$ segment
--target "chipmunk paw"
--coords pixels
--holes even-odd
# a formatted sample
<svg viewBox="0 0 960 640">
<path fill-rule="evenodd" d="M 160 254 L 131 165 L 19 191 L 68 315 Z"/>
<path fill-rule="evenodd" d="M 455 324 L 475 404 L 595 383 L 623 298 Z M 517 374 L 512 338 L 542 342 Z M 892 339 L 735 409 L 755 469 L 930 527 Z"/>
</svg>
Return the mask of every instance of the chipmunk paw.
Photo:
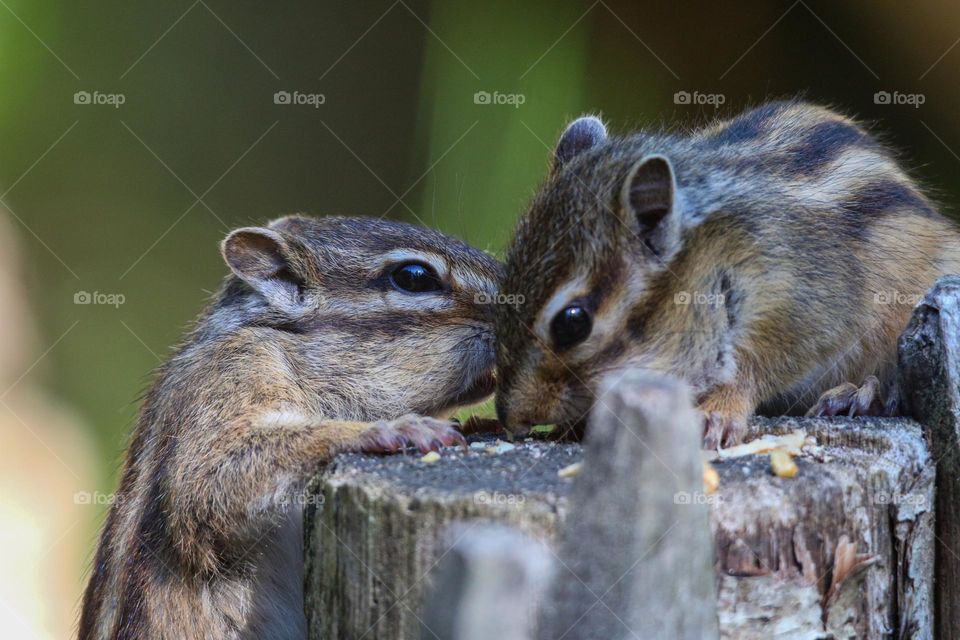
<svg viewBox="0 0 960 640">
<path fill-rule="evenodd" d="M 848 382 L 833 388 L 823 393 L 814 405 L 806 413 L 806 417 L 831 417 L 840 415 L 851 416 L 889 416 L 895 411 L 892 405 L 885 405 L 880 392 L 880 383 L 877 377 L 871 375 L 866 377 L 861 387 Z"/>
<path fill-rule="evenodd" d="M 704 422 L 704 435 L 703 448 L 709 450 L 715 450 L 722 447 L 729 447 L 739 444 L 742 440 L 747 428 L 747 417 L 743 415 L 732 415 L 714 411 L 703 412 Z"/>
<path fill-rule="evenodd" d="M 753 413 L 753 406 L 748 396 L 729 386 L 722 386 L 712 390 L 698 399 L 698 408 L 704 419 L 704 448 L 710 450 L 737 445 L 741 442 L 746 432 L 748 416 Z"/>
<path fill-rule="evenodd" d="M 413 447 L 423 453 L 438 450 L 443 447 L 457 445 L 466 446 L 466 441 L 463 435 L 457 428 L 457 423 L 449 420 L 442 420 L 413 414 L 409 414 L 394 420 L 378 422 L 363 434 L 360 450 L 365 453 L 397 453 Z"/>
</svg>

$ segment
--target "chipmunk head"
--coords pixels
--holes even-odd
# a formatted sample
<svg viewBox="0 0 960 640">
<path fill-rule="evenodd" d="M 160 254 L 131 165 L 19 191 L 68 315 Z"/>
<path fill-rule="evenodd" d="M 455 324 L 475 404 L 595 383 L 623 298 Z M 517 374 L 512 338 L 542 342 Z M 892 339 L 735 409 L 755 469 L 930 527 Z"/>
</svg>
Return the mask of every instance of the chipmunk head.
<svg viewBox="0 0 960 640">
<path fill-rule="evenodd" d="M 688 331 L 711 331 L 722 318 L 712 319 L 718 310 L 698 305 L 684 305 L 682 294 L 691 292 L 691 264 L 683 221 L 682 194 L 678 191 L 676 171 L 666 145 L 648 144 L 638 138 L 611 139 L 599 118 L 583 117 L 570 124 L 556 147 L 550 174 L 522 220 L 508 252 L 501 295 L 523 301 L 518 305 L 498 305 L 498 415 L 510 432 L 522 433 L 535 423 L 581 424 L 593 403 L 601 375 L 636 367 L 677 374 L 697 385 L 690 371 L 709 372 L 723 360 L 713 346 L 700 348 Z M 700 284 L 700 288 L 722 289 L 722 274 L 713 274 Z"/>
<path fill-rule="evenodd" d="M 228 283 L 223 304 L 242 326 L 266 333 L 282 345 L 297 380 L 333 405 L 324 409 L 343 418 L 372 419 L 412 412 L 436 416 L 460 405 L 477 401 L 493 392 L 494 343 L 492 330 L 493 310 L 486 302 L 496 295 L 500 266 L 492 257 L 457 240 L 427 228 L 377 219 L 332 217 L 319 219 L 295 216 L 278 219 L 265 228 L 254 227 L 235 230 L 222 242 L 222 254 L 236 278 Z"/>
</svg>

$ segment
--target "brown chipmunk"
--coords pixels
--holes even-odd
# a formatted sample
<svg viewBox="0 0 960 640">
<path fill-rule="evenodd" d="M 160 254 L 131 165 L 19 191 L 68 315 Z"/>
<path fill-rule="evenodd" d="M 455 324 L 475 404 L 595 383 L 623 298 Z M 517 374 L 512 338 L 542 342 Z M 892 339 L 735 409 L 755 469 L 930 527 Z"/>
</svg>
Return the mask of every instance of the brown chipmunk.
<svg viewBox="0 0 960 640">
<path fill-rule="evenodd" d="M 302 497 L 306 480 L 339 451 L 392 452 L 410 446 L 426 451 L 464 441 L 453 422 L 444 418 L 457 406 L 480 400 L 493 392 L 493 310 L 482 301 L 496 295 L 500 265 L 485 253 L 430 229 L 374 219 L 286 217 L 265 227 L 234 230 L 222 243 L 222 254 L 233 273 L 177 352 L 159 370 L 130 443 L 120 487 L 106 523 L 83 604 L 78 638 L 302 638 L 307 634 L 303 604 Z"/>
<path fill-rule="evenodd" d="M 817 415 L 890 413 L 894 407 L 880 398 L 884 390 L 891 399 L 897 340 L 913 308 L 940 275 L 960 272 L 960 235 L 920 191 L 887 150 L 856 123 L 826 108 L 799 102 L 775 102 L 688 134 L 644 133 L 611 138 L 599 118 L 583 117 L 570 124 L 557 145 L 550 173 L 521 222 L 507 255 L 502 293 L 525 298 L 525 304 L 497 308 L 498 415 L 509 432 L 524 433 L 534 423 L 557 423 L 583 427 L 583 419 L 596 398 L 600 376 L 639 367 L 680 377 L 692 386 L 705 419 L 705 438 L 708 448 L 738 442 L 748 416 L 757 411 L 779 414 L 809 408 Z"/>
</svg>

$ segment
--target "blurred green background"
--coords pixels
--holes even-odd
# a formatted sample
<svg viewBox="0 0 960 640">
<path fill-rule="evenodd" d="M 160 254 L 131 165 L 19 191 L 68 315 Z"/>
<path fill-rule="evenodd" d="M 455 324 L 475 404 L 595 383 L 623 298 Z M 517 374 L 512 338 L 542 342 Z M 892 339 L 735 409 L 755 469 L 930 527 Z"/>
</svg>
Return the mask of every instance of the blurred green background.
<svg viewBox="0 0 960 640">
<path fill-rule="evenodd" d="M 288 213 L 379 215 L 432 225 L 496 253 L 502 253 L 516 219 L 544 173 L 551 147 L 566 121 L 584 112 L 601 113 L 615 132 L 667 123 L 690 127 L 770 98 L 803 95 L 873 122 L 952 212 L 960 194 L 960 126 L 957 122 L 960 6 L 944 1 L 909 4 L 887 0 L 848 2 L 756 2 L 500 1 L 266 2 L 211 0 L 172 2 L 1 0 L 0 5 L 0 200 L 20 245 L 22 273 L 39 334 L 22 383 L 42 386 L 79 415 L 97 458 L 94 485 L 84 490 L 110 492 L 149 372 L 175 345 L 225 273 L 216 245 L 229 229 Z M 78 527 L 91 547 L 106 505 L 86 510 Z M 75 294 L 82 292 L 123 295 L 120 306 L 75 304 Z M 276 92 L 313 96 L 322 94 L 322 104 L 276 104 Z M 675 92 L 720 96 L 723 104 L 677 104 Z M 878 104 L 875 93 L 923 96 L 923 104 Z M 77 91 L 99 99 L 123 104 L 77 104 Z"/>
</svg>

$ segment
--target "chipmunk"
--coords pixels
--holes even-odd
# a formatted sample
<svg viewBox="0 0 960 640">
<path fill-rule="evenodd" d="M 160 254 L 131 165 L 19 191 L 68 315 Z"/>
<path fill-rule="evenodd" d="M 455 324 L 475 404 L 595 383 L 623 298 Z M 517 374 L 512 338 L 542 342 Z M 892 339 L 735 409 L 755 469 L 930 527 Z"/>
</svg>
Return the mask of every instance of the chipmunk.
<svg viewBox="0 0 960 640">
<path fill-rule="evenodd" d="M 704 419 L 706 447 L 737 443 L 751 413 L 789 413 L 809 407 L 817 415 L 892 413 L 894 372 L 897 340 L 913 308 L 939 275 L 960 272 L 960 234 L 934 207 L 884 146 L 852 120 L 820 106 L 791 101 L 770 103 L 688 134 L 661 132 L 611 137 L 598 117 L 581 117 L 568 126 L 556 148 L 548 178 L 522 219 L 507 255 L 502 293 L 525 298 L 525 304 L 497 308 L 498 416 L 509 431 L 522 434 L 537 422 L 580 426 L 595 400 L 600 377 L 637 367 L 680 377 L 693 388 Z"/>
<path fill-rule="evenodd" d="M 303 601 L 302 496 L 308 478 L 339 451 L 393 452 L 410 445 L 424 452 L 464 441 L 448 416 L 455 407 L 480 400 L 494 392 L 492 310 L 481 302 L 496 295 L 500 266 L 492 257 L 429 228 L 373 219 L 285 217 L 264 228 L 235 229 L 222 243 L 222 254 L 232 273 L 178 351 L 161 367 L 145 403 L 127 453 L 121 484 L 107 519 L 83 604 L 78 638 L 295 638 L 307 635 Z"/>
</svg>

